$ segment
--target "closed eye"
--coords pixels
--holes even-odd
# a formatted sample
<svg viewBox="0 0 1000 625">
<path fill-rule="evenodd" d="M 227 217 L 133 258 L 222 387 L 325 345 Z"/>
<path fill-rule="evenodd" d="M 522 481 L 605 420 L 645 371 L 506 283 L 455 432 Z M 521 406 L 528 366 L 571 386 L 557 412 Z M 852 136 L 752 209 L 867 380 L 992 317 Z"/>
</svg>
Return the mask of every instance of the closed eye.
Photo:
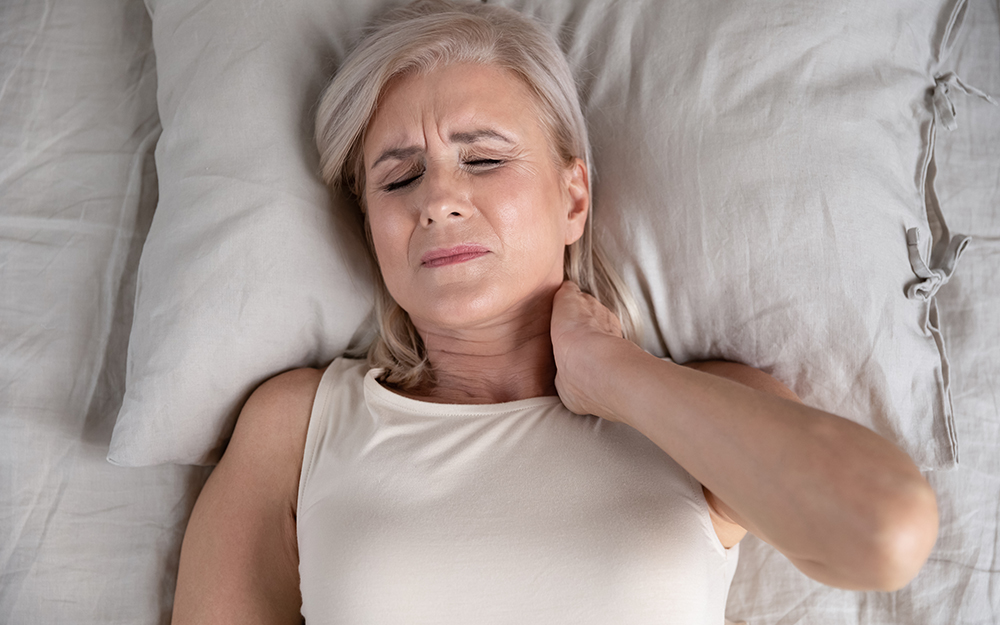
<svg viewBox="0 0 1000 625">
<path fill-rule="evenodd" d="M 409 176 L 387 184 L 383 185 L 383 191 L 390 192 L 406 188 L 415 182 L 422 176 L 423 172 L 414 172 Z M 505 161 L 498 159 L 476 159 L 463 162 L 465 165 L 474 169 L 487 170 L 503 165 Z"/>
<path fill-rule="evenodd" d="M 422 173 L 417 173 L 409 177 L 387 184 L 383 187 L 383 191 L 390 192 L 404 188 L 412 184 L 421 177 Z"/>
</svg>

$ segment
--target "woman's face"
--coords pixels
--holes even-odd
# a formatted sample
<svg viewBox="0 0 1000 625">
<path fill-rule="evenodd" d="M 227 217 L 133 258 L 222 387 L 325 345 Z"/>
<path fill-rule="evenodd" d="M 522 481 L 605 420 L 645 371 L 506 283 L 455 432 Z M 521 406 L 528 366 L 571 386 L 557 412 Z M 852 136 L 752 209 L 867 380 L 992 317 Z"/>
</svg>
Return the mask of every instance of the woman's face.
<svg viewBox="0 0 1000 625">
<path fill-rule="evenodd" d="M 380 270 L 391 295 L 409 314 L 418 330 L 443 332 L 489 326 L 530 313 L 541 303 L 548 303 L 563 280 L 563 248 L 581 237 L 590 203 L 585 165 L 579 160 L 569 167 L 559 165 L 534 100 L 526 85 L 508 70 L 476 64 L 458 64 L 396 78 L 386 89 L 365 135 L 364 154 L 368 219 Z"/>
</svg>

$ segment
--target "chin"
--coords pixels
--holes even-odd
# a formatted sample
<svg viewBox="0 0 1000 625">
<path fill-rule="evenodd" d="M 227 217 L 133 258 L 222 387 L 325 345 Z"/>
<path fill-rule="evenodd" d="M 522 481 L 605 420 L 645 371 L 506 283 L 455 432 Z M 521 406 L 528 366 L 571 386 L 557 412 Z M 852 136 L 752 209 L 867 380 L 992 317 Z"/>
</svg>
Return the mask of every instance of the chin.
<svg viewBox="0 0 1000 625">
<path fill-rule="evenodd" d="M 543 310 L 550 310 L 552 296 L 562 283 L 561 274 L 558 280 L 552 279 L 542 281 L 533 288 L 524 290 L 524 284 L 513 284 L 490 280 L 488 276 L 481 276 L 474 280 L 429 286 L 410 284 L 403 294 L 406 300 L 397 298 L 397 302 L 406 310 L 419 329 L 430 331 L 458 331 L 485 327 L 513 322 L 518 325 L 537 321 Z"/>
<path fill-rule="evenodd" d="M 459 330 L 479 327 L 504 318 L 505 307 L 488 298 L 468 300 L 459 298 L 446 298 L 438 301 L 432 309 L 427 311 L 423 318 L 432 325 L 443 330 Z"/>
</svg>

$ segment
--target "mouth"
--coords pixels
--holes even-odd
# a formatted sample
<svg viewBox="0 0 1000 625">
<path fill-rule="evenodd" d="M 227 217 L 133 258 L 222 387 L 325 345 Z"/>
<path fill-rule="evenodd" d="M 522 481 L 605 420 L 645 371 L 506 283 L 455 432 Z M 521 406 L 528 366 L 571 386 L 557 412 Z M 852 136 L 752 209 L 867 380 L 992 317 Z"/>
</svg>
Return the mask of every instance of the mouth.
<svg viewBox="0 0 1000 625">
<path fill-rule="evenodd" d="M 489 253 L 488 249 L 478 245 L 464 244 L 448 248 L 440 248 L 432 250 L 423 255 L 421 259 L 421 266 L 431 268 L 438 267 L 466 262 L 483 256 Z"/>
</svg>

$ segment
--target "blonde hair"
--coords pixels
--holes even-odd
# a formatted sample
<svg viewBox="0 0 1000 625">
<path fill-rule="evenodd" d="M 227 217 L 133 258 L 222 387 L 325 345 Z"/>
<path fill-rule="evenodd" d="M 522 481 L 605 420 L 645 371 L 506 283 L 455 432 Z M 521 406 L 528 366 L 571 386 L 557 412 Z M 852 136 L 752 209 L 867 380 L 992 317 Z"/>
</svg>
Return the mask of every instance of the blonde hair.
<svg viewBox="0 0 1000 625">
<path fill-rule="evenodd" d="M 424 73 L 434 68 L 457 63 L 475 63 L 503 68 L 521 78 L 536 98 L 544 126 L 548 129 L 556 158 L 566 167 L 579 157 L 586 164 L 588 180 L 592 180 L 591 154 L 586 127 L 572 73 L 556 41 L 534 21 L 510 9 L 491 5 L 458 3 L 447 0 L 419 0 L 389 13 L 349 55 L 321 97 L 317 110 L 315 135 L 323 180 L 330 186 L 349 190 L 357 199 L 365 216 L 365 228 L 373 258 L 374 253 L 366 208 L 363 149 L 365 134 L 383 90 L 394 77 L 408 73 Z M 384 368 L 383 380 L 408 390 L 433 383 L 433 374 L 421 340 L 407 313 L 395 302 L 378 273 L 375 304 L 377 335 L 367 353 L 371 366 Z M 626 338 L 635 341 L 639 332 L 637 306 L 621 279 L 612 269 L 594 239 L 590 217 L 581 239 L 566 248 L 564 264 L 565 278 L 573 281 L 617 315 Z"/>
</svg>

